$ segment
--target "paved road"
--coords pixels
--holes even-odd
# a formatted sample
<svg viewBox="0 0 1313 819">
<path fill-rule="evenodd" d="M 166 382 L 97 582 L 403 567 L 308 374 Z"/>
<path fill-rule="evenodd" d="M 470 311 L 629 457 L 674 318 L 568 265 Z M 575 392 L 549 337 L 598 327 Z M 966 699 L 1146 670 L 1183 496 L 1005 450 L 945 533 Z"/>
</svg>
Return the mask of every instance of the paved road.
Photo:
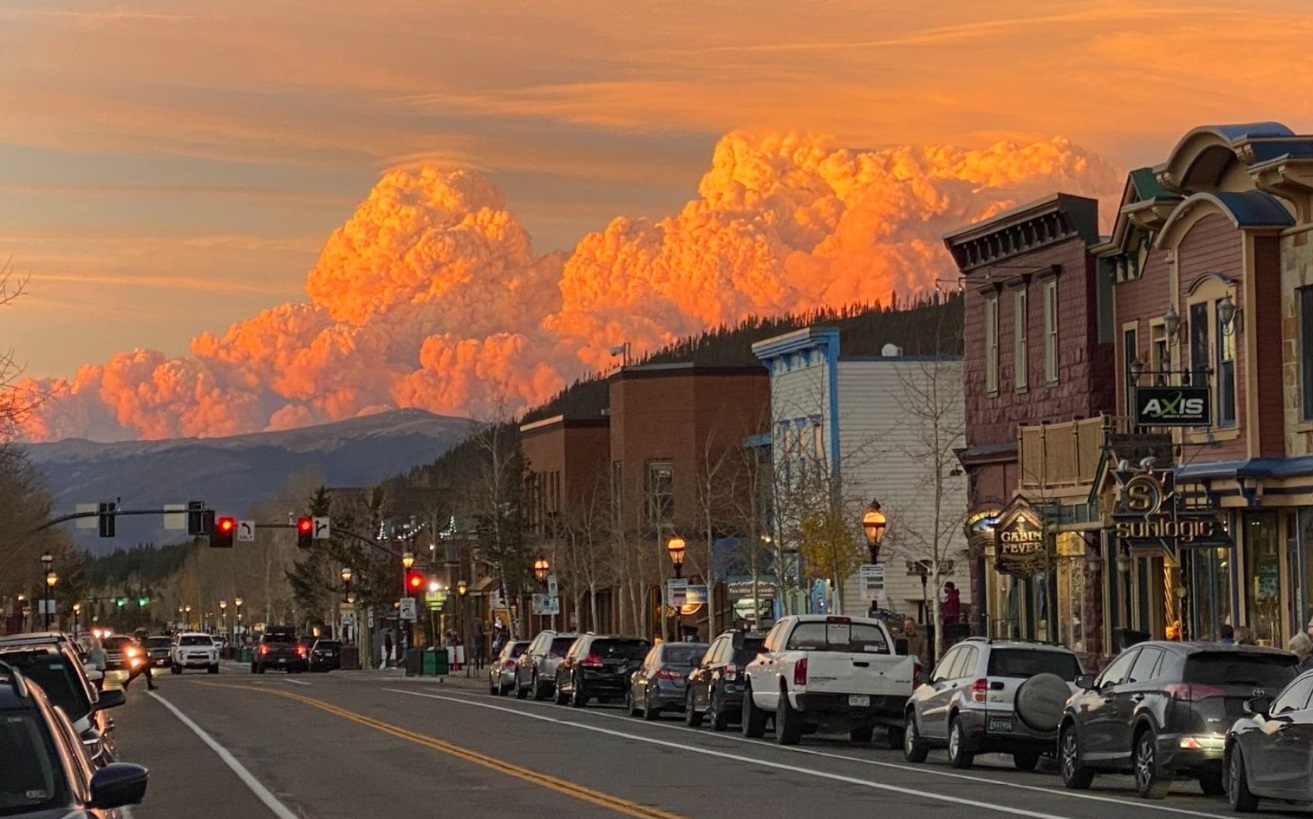
<svg viewBox="0 0 1313 819">
<path fill-rule="evenodd" d="M 220 819 L 452 815 L 610 817 L 623 815 L 653 819 L 793 816 L 813 805 L 831 815 L 923 818 L 933 812 L 1038 819 L 1174 819 L 1231 815 L 1223 801 L 1204 797 L 1193 783 L 1178 783 L 1166 802 L 1146 802 L 1135 797 L 1129 777 L 1102 777 L 1088 793 L 1066 792 L 1056 774 L 1014 772 L 1007 757 L 984 757 L 973 771 L 953 771 L 939 753 L 926 765 L 911 766 L 878 739 L 871 747 L 809 736 L 793 749 L 687 727 L 674 715 L 652 724 L 627 717 L 615 705 L 581 709 L 490 696 L 479 680 L 406 679 L 396 672 L 349 672 L 324 675 L 251 675 L 239 666 L 226 664 L 221 675 L 162 676 L 153 696 L 133 685 L 128 704 L 115 713 L 122 757 L 148 765 L 152 774 L 147 801 L 132 812 L 139 819 L 193 816 Z"/>
</svg>

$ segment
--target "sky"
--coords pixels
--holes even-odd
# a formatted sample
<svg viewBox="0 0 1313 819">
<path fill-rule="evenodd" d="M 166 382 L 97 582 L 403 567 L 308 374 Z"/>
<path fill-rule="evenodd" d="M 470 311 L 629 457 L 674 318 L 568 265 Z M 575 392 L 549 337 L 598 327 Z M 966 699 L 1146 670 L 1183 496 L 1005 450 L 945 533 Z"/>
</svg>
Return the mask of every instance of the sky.
<svg viewBox="0 0 1313 819">
<path fill-rule="evenodd" d="M 952 274 L 938 238 L 946 230 L 1058 188 L 1112 200 L 1127 169 L 1157 162 L 1194 125 L 1278 119 L 1299 131 L 1313 130 L 1313 74 L 1304 70 L 1313 23 L 1304 0 L 1250 2 L 872 2 L 498 2 L 86 2 L 0 0 L 0 259 L 28 281 L 21 297 L 0 310 L 0 343 L 26 365 L 27 387 L 52 395 L 25 430 L 33 440 L 80 435 L 102 440 L 224 434 L 305 424 L 402 405 L 471 416 L 537 402 L 581 374 L 607 365 L 606 347 L 621 340 L 648 348 L 748 313 L 888 298 Z"/>
</svg>

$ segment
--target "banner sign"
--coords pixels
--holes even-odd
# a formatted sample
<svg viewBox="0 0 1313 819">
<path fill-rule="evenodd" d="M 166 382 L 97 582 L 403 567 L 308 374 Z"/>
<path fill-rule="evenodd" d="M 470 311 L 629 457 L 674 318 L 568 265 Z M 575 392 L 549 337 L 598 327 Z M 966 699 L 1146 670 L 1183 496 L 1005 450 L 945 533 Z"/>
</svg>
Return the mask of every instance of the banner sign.
<svg viewBox="0 0 1313 819">
<path fill-rule="evenodd" d="M 1172 426 L 1195 427 L 1211 425 L 1211 408 L 1210 391 L 1208 387 L 1136 387 L 1134 423 L 1139 426 Z"/>
</svg>

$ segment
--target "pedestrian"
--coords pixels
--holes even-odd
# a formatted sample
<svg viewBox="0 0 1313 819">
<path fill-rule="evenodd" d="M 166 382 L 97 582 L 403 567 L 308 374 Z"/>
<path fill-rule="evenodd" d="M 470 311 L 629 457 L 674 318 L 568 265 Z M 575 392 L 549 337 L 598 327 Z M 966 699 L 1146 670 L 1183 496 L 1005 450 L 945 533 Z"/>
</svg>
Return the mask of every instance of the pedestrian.
<svg viewBox="0 0 1313 819">
<path fill-rule="evenodd" d="M 481 670 L 484 666 L 486 650 L 486 637 L 483 622 L 480 620 L 475 623 L 472 639 L 472 643 L 474 655 L 474 662 L 477 668 Z"/>
<path fill-rule="evenodd" d="M 920 629 L 916 620 L 911 617 L 905 617 L 903 623 L 903 634 L 907 647 L 907 655 L 917 658 L 923 670 L 929 670 L 930 666 L 929 660 L 927 635 Z"/>
<path fill-rule="evenodd" d="M 961 604 L 960 593 L 953 582 L 949 581 L 944 584 L 944 599 L 940 606 L 940 614 L 941 622 L 946 625 L 959 623 L 961 616 Z"/>
<path fill-rule="evenodd" d="M 1235 644 L 1235 632 L 1233 628 L 1230 624 L 1222 624 L 1219 629 L 1220 641 L 1223 644 Z"/>
<path fill-rule="evenodd" d="M 394 646 L 391 632 L 389 631 L 384 633 L 383 652 L 381 667 L 385 668 L 389 667 L 393 657 Z"/>
<path fill-rule="evenodd" d="M 1300 632 L 1293 636 L 1287 646 L 1287 650 L 1295 653 L 1299 660 L 1299 666 L 1298 671 L 1302 672 L 1309 669 L 1310 656 L 1313 655 L 1313 641 L 1306 632 Z"/>
<path fill-rule="evenodd" d="M 141 663 L 129 672 L 129 676 L 123 684 L 123 690 L 127 690 L 133 680 L 144 673 L 147 682 L 148 690 L 154 690 L 158 687 L 153 683 L 152 662 L 146 644 L 146 633 L 144 629 L 139 629 L 134 636 L 134 640 L 140 652 Z"/>
<path fill-rule="evenodd" d="M 1247 627 L 1242 626 L 1235 629 L 1234 634 L 1235 640 L 1235 644 L 1240 645 L 1258 645 L 1251 630 Z"/>
</svg>

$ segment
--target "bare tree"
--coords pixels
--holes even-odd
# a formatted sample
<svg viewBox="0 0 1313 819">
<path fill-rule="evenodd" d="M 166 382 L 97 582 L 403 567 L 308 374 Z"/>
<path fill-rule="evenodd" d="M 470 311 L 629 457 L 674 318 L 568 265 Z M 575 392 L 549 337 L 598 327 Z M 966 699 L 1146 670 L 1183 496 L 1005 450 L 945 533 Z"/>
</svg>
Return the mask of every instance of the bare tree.
<svg viewBox="0 0 1313 819">
<path fill-rule="evenodd" d="M 597 482 L 588 490 L 566 499 L 557 526 L 557 568 L 564 584 L 572 594 L 576 612 L 581 611 L 587 599 L 590 627 L 596 630 L 600 621 L 598 602 L 598 592 L 613 587 L 618 577 L 616 555 L 613 550 L 615 543 L 611 530 L 610 499 L 607 483 L 599 476 Z"/>
</svg>

